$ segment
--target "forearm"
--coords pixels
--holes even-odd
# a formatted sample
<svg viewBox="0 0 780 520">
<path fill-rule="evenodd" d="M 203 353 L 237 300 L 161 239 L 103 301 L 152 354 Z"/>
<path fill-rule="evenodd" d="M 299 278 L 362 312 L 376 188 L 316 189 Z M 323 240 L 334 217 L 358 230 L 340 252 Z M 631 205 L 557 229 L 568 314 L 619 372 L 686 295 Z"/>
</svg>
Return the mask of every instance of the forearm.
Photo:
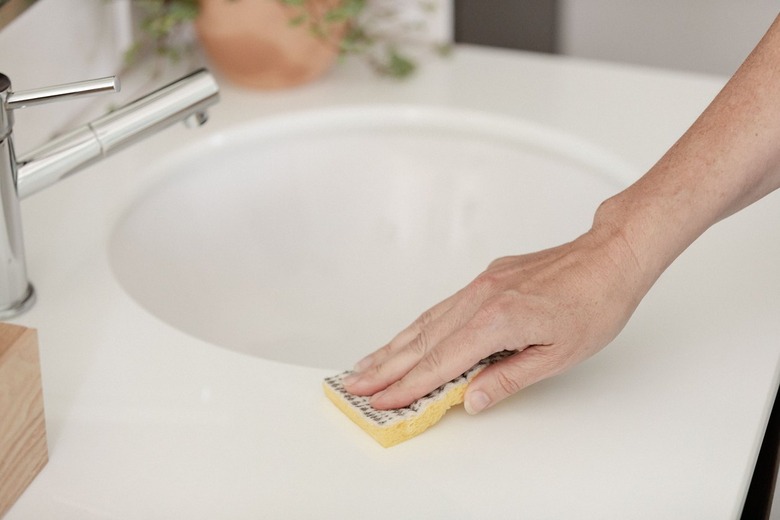
<svg viewBox="0 0 780 520">
<path fill-rule="evenodd" d="M 649 285 L 689 245 L 710 226 L 749 205 L 780 186 L 780 18 L 778 18 L 748 59 L 696 122 L 647 174 L 632 186 L 604 203 L 597 212 L 593 227 L 619 235 L 629 246 L 642 271 L 647 275 Z"/>
</svg>

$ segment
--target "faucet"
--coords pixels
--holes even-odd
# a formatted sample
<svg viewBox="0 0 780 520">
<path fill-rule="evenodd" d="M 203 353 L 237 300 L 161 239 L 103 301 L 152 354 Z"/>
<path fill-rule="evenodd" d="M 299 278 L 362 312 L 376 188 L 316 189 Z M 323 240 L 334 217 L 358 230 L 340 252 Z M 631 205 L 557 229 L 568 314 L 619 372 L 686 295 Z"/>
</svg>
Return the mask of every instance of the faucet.
<svg viewBox="0 0 780 520">
<path fill-rule="evenodd" d="M 12 318 L 29 309 L 35 302 L 35 291 L 27 276 L 20 211 L 20 200 L 35 193 L 131 144 L 152 135 L 178 121 L 182 121 L 189 126 L 200 126 L 207 121 L 206 109 L 219 100 L 219 87 L 210 73 L 204 69 L 200 69 L 135 101 L 56 138 L 17 158 L 13 141 L 14 110 L 55 101 L 92 94 L 120 91 L 117 77 L 110 77 L 13 93 L 10 79 L 0 72 L 0 319 Z"/>
</svg>

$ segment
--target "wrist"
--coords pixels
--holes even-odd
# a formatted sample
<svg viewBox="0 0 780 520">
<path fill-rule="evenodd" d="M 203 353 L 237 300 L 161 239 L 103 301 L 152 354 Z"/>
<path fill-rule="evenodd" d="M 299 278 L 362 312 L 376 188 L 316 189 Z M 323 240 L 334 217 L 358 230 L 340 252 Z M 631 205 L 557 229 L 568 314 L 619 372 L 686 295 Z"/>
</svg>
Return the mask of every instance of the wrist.
<svg viewBox="0 0 780 520">
<path fill-rule="evenodd" d="M 631 193 L 623 192 L 602 202 L 596 211 L 591 229 L 586 233 L 623 267 L 629 274 L 632 285 L 642 287 L 644 291 L 648 291 L 657 279 L 686 246 L 680 247 L 670 233 L 664 233 L 667 226 L 641 203 L 638 204 L 631 200 Z"/>
</svg>

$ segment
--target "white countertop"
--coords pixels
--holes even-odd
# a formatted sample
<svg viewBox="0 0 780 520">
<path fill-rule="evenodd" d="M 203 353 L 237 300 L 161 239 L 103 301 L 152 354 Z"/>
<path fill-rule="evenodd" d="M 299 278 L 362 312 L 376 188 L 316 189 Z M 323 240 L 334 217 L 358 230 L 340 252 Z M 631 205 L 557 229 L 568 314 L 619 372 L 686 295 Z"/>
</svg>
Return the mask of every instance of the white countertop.
<svg viewBox="0 0 780 520">
<path fill-rule="evenodd" d="M 405 84 L 376 78 L 358 64 L 347 63 L 316 84 L 282 92 L 256 93 L 223 86 L 222 100 L 203 129 L 172 128 L 22 203 L 30 274 L 40 297 L 34 309 L 15 322 L 39 329 L 50 462 L 5 518 L 9 519 L 296 518 L 738 518 L 778 383 L 780 317 L 780 203 L 777 193 L 709 231 L 667 271 L 616 341 L 602 353 L 568 373 L 536 385 L 476 419 L 455 408 L 430 432 L 396 447 L 385 450 L 348 421 L 321 393 L 320 380 L 345 366 L 326 370 L 288 365 L 236 353 L 193 338 L 159 321 L 126 295 L 109 268 L 107 241 L 118 219 L 137 196 L 156 182 L 150 162 L 178 147 L 203 139 L 219 139 L 220 133 L 239 123 L 283 113 L 326 107 L 392 103 L 470 109 L 521 119 L 579 137 L 614 154 L 641 174 L 683 132 L 724 83 L 722 79 L 472 47 L 459 47 L 451 58 L 426 64 L 418 76 Z"/>
</svg>

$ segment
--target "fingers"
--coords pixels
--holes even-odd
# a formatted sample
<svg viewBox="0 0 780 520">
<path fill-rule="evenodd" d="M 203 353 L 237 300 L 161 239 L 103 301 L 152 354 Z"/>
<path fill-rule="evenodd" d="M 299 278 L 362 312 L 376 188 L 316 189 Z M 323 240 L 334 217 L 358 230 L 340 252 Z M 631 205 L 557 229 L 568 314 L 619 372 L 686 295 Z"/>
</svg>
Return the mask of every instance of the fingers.
<svg viewBox="0 0 780 520">
<path fill-rule="evenodd" d="M 372 406 L 379 409 L 389 409 L 407 406 L 413 401 L 461 375 L 481 360 L 498 351 L 523 348 L 524 342 L 517 329 L 508 326 L 509 314 L 497 309 L 506 307 L 498 301 L 488 301 L 476 311 L 469 321 L 435 345 L 402 377 L 382 391 L 373 395 L 371 399 Z"/>
<path fill-rule="evenodd" d="M 459 349 L 449 348 L 447 343 L 432 350 L 404 376 L 383 390 L 373 395 L 370 399 L 371 405 L 378 409 L 394 409 L 406 406 L 449 381 L 454 379 L 472 367 L 479 361 L 490 354 L 478 354 L 476 349 L 463 348 Z M 452 344 L 463 341 L 459 334 L 448 343 Z"/>
</svg>

